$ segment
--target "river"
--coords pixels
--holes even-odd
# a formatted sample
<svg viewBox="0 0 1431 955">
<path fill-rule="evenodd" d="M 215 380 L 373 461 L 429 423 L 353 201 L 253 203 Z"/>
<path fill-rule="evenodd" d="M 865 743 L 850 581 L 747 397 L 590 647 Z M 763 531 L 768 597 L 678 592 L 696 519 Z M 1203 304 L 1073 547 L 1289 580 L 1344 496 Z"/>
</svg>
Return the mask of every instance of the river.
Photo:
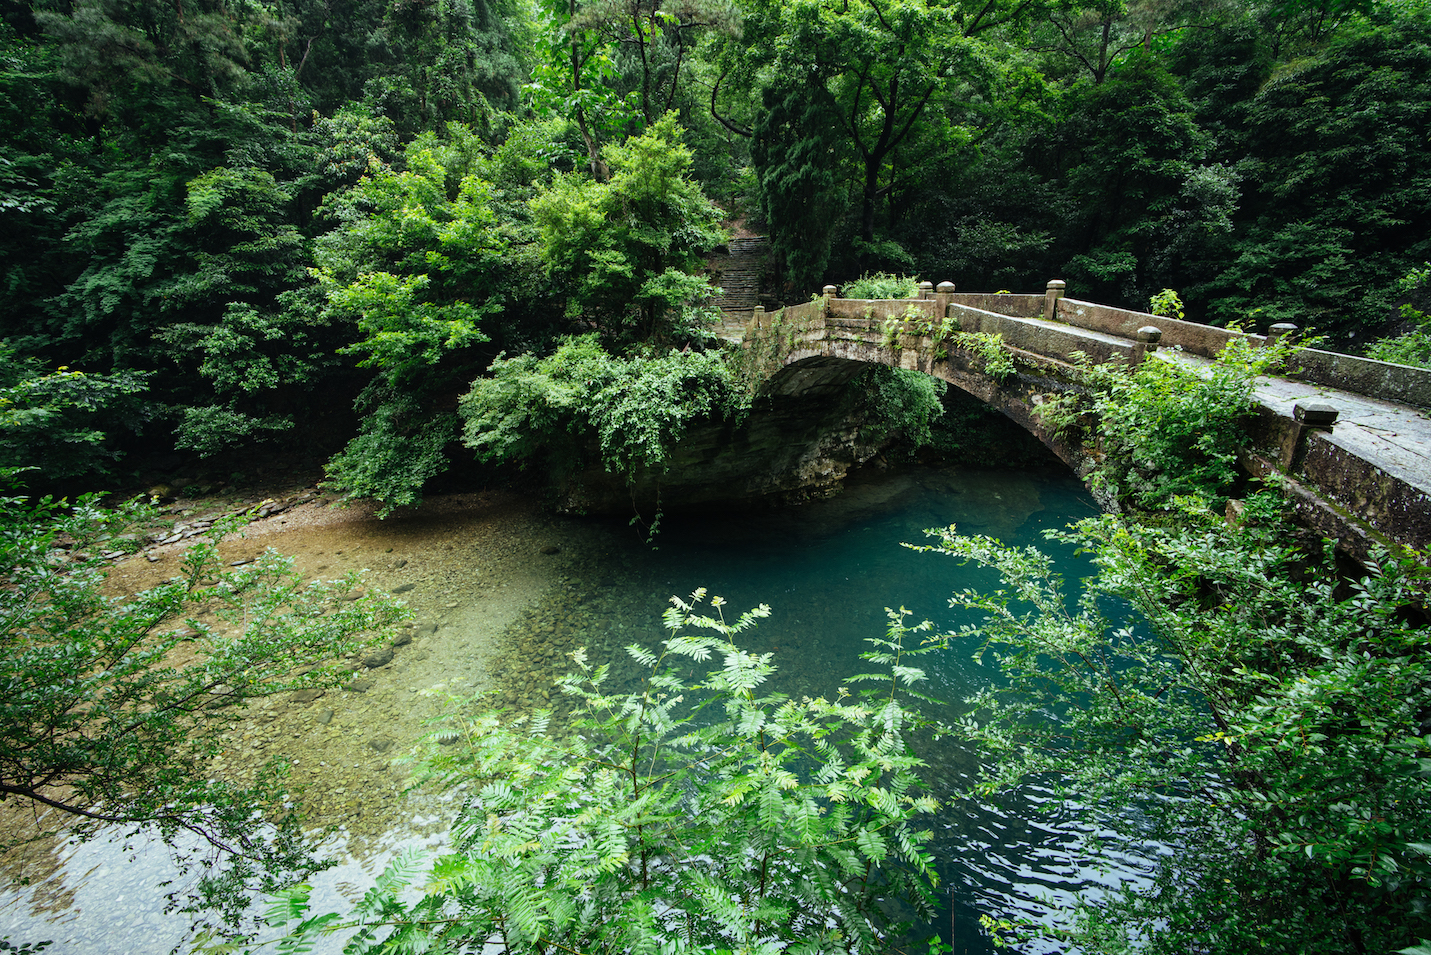
<svg viewBox="0 0 1431 955">
<path fill-rule="evenodd" d="M 884 633 L 887 608 L 907 607 L 914 621 L 931 618 L 942 630 L 958 623 L 946 600 L 955 589 L 993 587 L 992 575 L 940 556 L 916 554 L 899 544 L 923 542 L 925 528 L 949 526 L 1016 544 L 1043 543 L 1041 531 L 1096 513 L 1088 493 L 1067 474 L 927 469 L 856 474 L 839 497 L 794 508 L 746 512 L 716 509 L 699 516 L 667 516 L 653 547 L 624 522 L 546 516 L 515 497 L 493 492 L 438 499 L 417 514 L 378 522 L 356 514 L 335 522 L 311 505 L 253 527 L 245 539 L 225 546 L 227 555 L 241 559 L 268 545 L 293 556 L 297 570 L 313 577 L 366 567 L 371 586 L 403 590 L 416 615 L 391 663 L 362 673 L 351 689 L 308 700 L 270 700 L 255 707 L 212 772 L 242 776 L 256 760 L 278 755 L 290 761 L 297 798 L 344 863 L 320 879 L 317 901 L 339 904 L 401 846 L 440 846 L 449 807 L 440 794 L 403 794 L 409 752 L 447 696 L 484 691 L 515 709 L 544 705 L 571 649 L 586 645 L 594 659 L 621 659 L 624 644 L 657 642 L 668 598 L 704 587 L 737 611 L 766 602 L 774 611 L 748 639 L 753 650 L 774 652 L 783 691 L 829 695 L 844 676 L 861 671 L 865 637 Z M 991 951 L 976 924 L 980 912 L 1049 920 L 1078 895 L 1144 878 L 1149 846 L 1087 856 L 1074 812 L 1035 786 L 990 802 L 967 797 L 979 765 L 971 753 L 955 742 L 930 755 L 929 778 L 949 806 L 937 820 L 934 845 L 951 904 L 934 927 L 959 953 Z M 164 847 L 116 839 L 75 846 L 49 839 L 5 857 L 6 876 L 33 884 L 0 893 L 0 936 L 16 943 L 53 939 L 50 955 L 163 952 L 182 942 L 188 921 L 163 912 Z M 930 665 L 935 694 L 955 703 L 998 676 L 973 659 L 973 647 L 951 646 Z M 137 558 L 116 569 L 116 581 L 130 589 L 165 578 L 177 553 L 153 563 Z M 1061 572 L 1076 576 L 1087 568 L 1055 550 Z"/>
</svg>

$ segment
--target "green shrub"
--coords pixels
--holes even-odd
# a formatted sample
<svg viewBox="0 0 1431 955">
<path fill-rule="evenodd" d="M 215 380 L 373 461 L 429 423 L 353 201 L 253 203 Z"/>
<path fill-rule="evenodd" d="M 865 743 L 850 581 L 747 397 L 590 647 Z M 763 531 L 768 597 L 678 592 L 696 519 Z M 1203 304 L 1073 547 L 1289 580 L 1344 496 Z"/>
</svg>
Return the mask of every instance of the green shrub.
<svg viewBox="0 0 1431 955">
<path fill-rule="evenodd" d="M 1253 410 L 1255 378 L 1286 362 L 1301 345 L 1284 337 L 1271 347 L 1255 348 L 1244 339 L 1234 339 L 1224 348 L 1216 363 L 1204 375 L 1171 361 L 1153 357 L 1131 368 L 1115 363 L 1081 365 L 1081 378 L 1088 386 L 1104 458 L 1093 480 L 1120 498 L 1146 508 L 1163 508 L 1179 497 L 1194 497 L 1211 504 L 1220 502 L 1237 477 L 1236 456 L 1248 439 L 1243 418 Z M 1077 420 L 1080 409 L 1059 401 L 1048 411 L 1066 426 Z"/>
<path fill-rule="evenodd" d="M 584 650 L 573 654 L 576 670 L 557 684 L 579 713 L 571 736 L 551 733 L 546 713 L 529 720 L 483 709 L 480 699 L 448 718 L 433 735 L 423 778 L 470 791 L 455 822 L 455 849 L 434 860 L 415 899 L 410 889 L 420 861 L 405 856 L 380 878 L 346 920 L 335 913 L 310 915 L 306 886 L 285 893 L 270 910 L 270 923 L 287 929 L 292 950 L 346 924 L 356 929 L 348 952 L 499 949 L 511 953 L 577 952 L 834 953 L 887 951 L 903 928 L 887 914 L 899 909 L 926 921 L 934 915 L 934 871 L 919 818 L 938 809 L 916 775 L 923 764 L 907 745 L 909 734 L 933 726 L 914 709 L 926 674 L 913 664 L 930 649 L 905 646 L 908 638 L 929 626 L 906 627 L 903 612 L 891 613 L 888 634 L 865 655 L 882 673 L 854 676 L 835 699 L 790 699 L 765 685 L 775 670 L 771 654 L 752 654 L 733 641 L 770 611 L 763 606 L 727 624 L 717 597 L 705 614 L 700 590 L 687 602 L 674 597 L 664 620 L 670 636 L 653 649 L 632 644 L 626 651 L 649 671 L 640 688 L 626 692 L 607 686 L 609 668 L 588 663 Z M 714 663 L 703 679 L 691 680 L 692 667 Z"/>
<path fill-rule="evenodd" d="M 21 357 L 6 343 L 0 341 L 0 468 L 36 467 L 48 481 L 104 472 L 118 456 L 111 437 L 119 430 L 138 431 L 153 413 L 141 396 L 147 388 L 148 372 L 122 371 L 107 375 L 94 375 L 62 366 L 50 372 L 36 360 Z"/>
<path fill-rule="evenodd" d="M 875 420 L 875 428 L 880 432 L 876 439 L 899 434 L 913 447 L 928 445 L 933 441 L 932 425 L 943 413 L 942 399 L 948 387 L 945 382 L 925 373 L 875 364 L 863 372 L 851 384 L 852 393 L 858 397 Z"/>
<path fill-rule="evenodd" d="M 416 395 L 387 387 L 381 378 L 369 385 L 358 401 L 373 409 L 363 418 L 358 435 L 325 465 L 326 475 L 324 486 L 352 497 L 377 501 L 379 518 L 387 517 L 395 508 L 420 504 L 426 482 L 449 467 L 444 449 L 458 438 L 458 418 L 450 412 L 435 412 Z"/>
<path fill-rule="evenodd" d="M 843 286 L 841 297 L 848 299 L 878 300 L 910 298 L 918 293 L 918 276 L 913 277 L 882 272 L 864 274 L 858 279 Z"/>
<path fill-rule="evenodd" d="M 1164 844 L 1145 883 L 1086 894 L 1063 929 L 990 919 L 997 932 L 1057 938 L 1060 945 L 1107 953 L 1266 952 L 1270 955 L 1338 955 L 1348 951 L 1393 952 L 1431 935 L 1431 738 L 1425 734 L 1431 707 L 1431 631 L 1424 616 L 1427 576 L 1416 555 L 1374 566 L 1359 581 L 1342 580 L 1333 551 L 1312 555 L 1290 545 L 1278 515 L 1285 503 L 1266 494 L 1248 507 L 1257 524 L 1230 529 L 1216 512 L 1187 508 L 1176 530 L 1159 530 L 1106 515 L 1046 535 L 1091 555 L 1099 570 L 1069 595 L 1044 554 L 941 529 L 937 551 L 998 570 L 1004 589 L 985 594 L 961 590 L 950 603 L 983 619 L 948 636 L 959 652 L 994 656 L 1006 679 L 975 696 L 961 730 L 989 756 L 981 790 L 988 794 L 1033 778 L 1058 795 L 1044 802 L 1051 811 L 1083 806 L 1083 823 L 1100 841 L 1117 846 Z"/>
<path fill-rule="evenodd" d="M 1376 360 L 1417 367 L 1431 368 L 1431 327 L 1422 327 L 1393 338 L 1379 340 L 1367 348 L 1366 356 Z"/>
<path fill-rule="evenodd" d="M 738 419 L 746 411 L 748 399 L 723 355 L 717 352 L 692 353 L 674 352 L 659 356 L 614 357 L 603 350 L 595 335 L 566 339 L 553 355 L 543 359 L 528 355 L 494 361 L 488 378 L 478 379 L 460 404 L 464 442 L 483 461 L 527 461 L 542 454 L 579 455 L 582 444 L 594 439 L 606 470 L 632 478 L 639 468 L 660 469 L 691 422 L 708 418 Z"/>
<path fill-rule="evenodd" d="M 1417 367 L 1431 367 L 1431 317 L 1408 301 L 1400 307 L 1403 318 L 1418 323 L 1418 327 L 1400 336 L 1375 342 L 1366 350 L 1367 358 Z M 1406 294 L 1423 293 L 1431 279 L 1431 262 L 1412 270 L 1399 281 L 1400 291 Z"/>
</svg>

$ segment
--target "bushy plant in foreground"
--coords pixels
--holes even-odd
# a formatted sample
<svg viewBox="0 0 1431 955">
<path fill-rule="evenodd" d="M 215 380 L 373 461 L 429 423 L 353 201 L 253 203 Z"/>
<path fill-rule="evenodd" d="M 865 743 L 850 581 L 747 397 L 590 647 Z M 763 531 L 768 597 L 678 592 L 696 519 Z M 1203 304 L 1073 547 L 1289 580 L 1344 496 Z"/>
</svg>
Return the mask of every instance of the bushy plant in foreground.
<svg viewBox="0 0 1431 955">
<path fill-rule="evenodd" d="M 1015 936 L 1055 935 L 1087 951 L 1152 955 L 1193 952 L 1345 953 L 1394 951 L 1431 935 L 1431 684 L 1431 637 L 1424 611 L 1428 577 L 1415 555 L 1374 566 L 1360 581 L 1341 582 L 1332 554 L 1308 555 L 1265 526 L 1231 529 L 1209 512 L 1187 512 L 1181 530 L 1157 530 L 1104 515 L 1047 535 L 1091 554 L 1099 570 L 1072 596 L 1041 553 L 941 530 L 935 551 L 997 569 L 1007 588 L 993 593 L 958 592 L 950 604 L 983 613 L 984 621 L 949 636 L 967 651 L 994 655 L 1008 682 L 977 694 L 962 730 L 992 757 L 984 788 L 992 792 L 1034 777 L 1080 807 L 1100 838 L 1122 846 L 1158 841 L 1173 850 L 1157 856 L 1151 881 L 1085 899 L 1066 931 L 990 920 L 997 929 Z M 1276 515 L 1262 500 L 1249 513 Z"/>
<path fill-rule="evenodd" d="M 470 791 L 456 821 L 456 849 L 432 861 L 416 902 L 407 890 L 421 865 L 410 855 L 391 867 L 350 914 L 310 915 L 305 886 L 285 894 L 270 911 L 270 921 L 290 931 L 285 944 L 297 951 L 324 933 L 353 930 L 346 952 L 496 951 L 509 953 L 888 952 L 898 930 L 888 913 L 898 901 L 926 920 L 933 912 L 933 869 L 918 818 L 938 807 L 921 789 L 907 734 L 930 724 L 907 704 L 925 679 L 905 641 L 929 625 L 905 626 L 903 611 L 891 614 L 889 631 L 866 656 L 884 672 L 858 675 L 834 700 L 787 697 L 765 686 L 775 670 L 770 654 L 751 654 L 733 641 L 769 612 L 763 606 L 726 623 L 717 597 L 703 614 L 699 590 L 687 601 L 676 598 L 664 617 L 670 636 L 654 649 L 633 645 L 626 649 L 649 672 L 639 689 L 609 687 L 609 669 L 574 653 L 577 670 L 558 684 L 578 713 L 572 736 L 556 736 L 544 716 L 515 720 L 474 703 L 438 729 L 425 777 Z M 694 665 L 715 665 L 700 681 L 687 678 Z"/>
<path fill-rule="evenodd" d="M 171 579 L 135 594 L 108 595 L 105 582 L 111 555 L 136 548 L 134 522 L 154 518 L 145 508 L 103 509 L 92 496 L 71 504 L 10 494 L 0 501 L 0 801 L 16 800 L 56 809 L 67 834 L 84 837 L 115 828 L 155 832 L 173 845 L 198 845 L 188 856 L 204 868 L 197 890 L 204 908 L 217 908 L 230 921 L 248 901 L 244 886 L 271 889 L 315 868 L 291 805 L 285 802 L 278 765 L 261 768 L 256 784 L 244 786 L 209 776 L 206 762 L 232 745 L 228 733 L 249 699 L 301 688 L 337 684 L 337 659 L 365 645 L 402 617 L 400 605 L 376 595 L 352 599 L 357 577 L 309 584 L 291 570 L 291 561 L 270 551 L 236 569 L 221 562 L 217 543 L 236 523 L 222 523 L 194 541 Z M 13 486 L 13 473 L 6 473 L 3 487 Z"/>
</svg>

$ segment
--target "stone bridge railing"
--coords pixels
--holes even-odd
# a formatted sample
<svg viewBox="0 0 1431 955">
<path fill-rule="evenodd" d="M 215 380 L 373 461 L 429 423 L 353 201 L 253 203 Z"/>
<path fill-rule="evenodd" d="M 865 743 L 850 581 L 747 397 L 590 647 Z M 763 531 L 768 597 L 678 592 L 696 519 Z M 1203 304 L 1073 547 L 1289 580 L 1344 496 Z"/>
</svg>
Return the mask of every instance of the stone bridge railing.
<svg viewBox="0 0 1431 955">
<path fill-rule="evenodd" d="M 1295 328 L 1275 325 L 1266 337 L 1068 299 L 1062 281 L 1053 281 L 1043 295 L 958 293 L 951 283 L 922 285 L 918 298 L 874 301 L 836 298 L 833 286 L 813 301 L 768 314 L 756 308 L 742 340 L 749 375 L 769 393 L 797 394 L 840 385 L 868 362 L 932 373 L 995 407 L 1028 429 L 1081 475 L 1090 471 L 1098 449 L 1068 442 L 1042 422 L 1038 406 L 1061 394 L 1083 390 L 1073 361 L 1076 352 L 1092 361 L 1137 363 L 1152 356 L 1193 366 L 1215 357 L 1234 337 L 1258 346 Z M 1253 447 L 1242 463 L 1253 476 L 1281 475 L 1304 521 L 1358 557 L 1366 557 L 1379 544 L 1431 548 L 1431 423 L 1420 409 L 1431 408 L 1431 371 L 1305 348 L 1298 353 L 1298 370 L 1287 379 L 1269 379 L 1257 390 L 1262 414 L 1248 424 Z M 1015 359 L 998 362 L 1000 352 Z"/>
</svg>

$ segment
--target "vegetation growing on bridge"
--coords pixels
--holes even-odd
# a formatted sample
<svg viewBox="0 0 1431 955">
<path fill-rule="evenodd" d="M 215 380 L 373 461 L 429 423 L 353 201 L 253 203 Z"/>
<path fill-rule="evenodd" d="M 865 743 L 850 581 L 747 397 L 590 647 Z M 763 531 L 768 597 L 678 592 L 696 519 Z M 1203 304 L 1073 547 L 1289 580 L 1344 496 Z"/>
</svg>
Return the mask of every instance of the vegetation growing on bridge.
<svg viewBox="0 0 1431 955">
<path fill-rule="evenodd" d="M 1177 498 L 1191 499 L 1213 508 L 1222 506 L 1238 480 L 1237 455 L 1247 445 L 1246 418 L 1255 408 L 1253 388 L 1256 377 L 1288 367 L 1301 345 L 1290 335 L 1267 347 L 1253 347 L 1244 340 L 1231 341 L 1205 376 L 1174 363 L 1147 360 L 1131 367 L 1118 363 L 1096 364 L 1084 360 L 1078 368 L 1078 381 L 1087 391 L 1072 392 L 1039 406 L 1038 413 L 1043 421 L 1061 434 L 1095 442 L 1100 463 L 1090 480 L 1115 500 L 1151 511 L 1166 508 Z"/>
</svg>

